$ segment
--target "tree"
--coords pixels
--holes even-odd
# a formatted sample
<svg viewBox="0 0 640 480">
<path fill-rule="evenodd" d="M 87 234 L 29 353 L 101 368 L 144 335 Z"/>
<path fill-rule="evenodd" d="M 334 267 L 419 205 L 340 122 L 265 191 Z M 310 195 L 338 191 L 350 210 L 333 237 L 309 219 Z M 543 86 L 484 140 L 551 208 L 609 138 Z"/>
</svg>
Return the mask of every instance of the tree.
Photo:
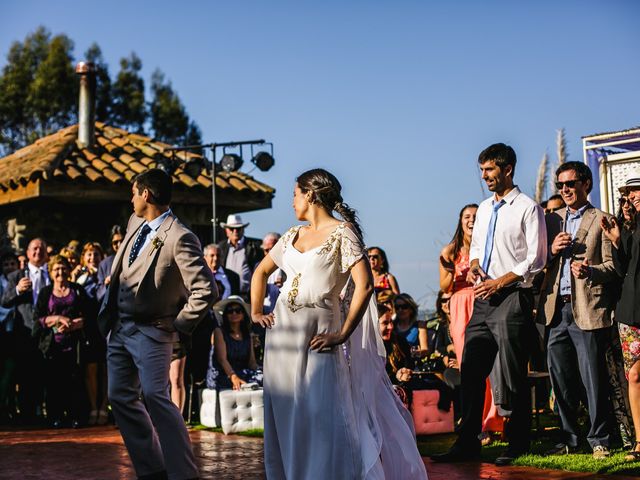
<svg viewBox="0 0 640 480">
<path fill-rule="evenodd" d="M 23 42 L 14 42 L 10 48 L 7 58 L 7 62 L 0 76 L 0 148 L 6 153 L 21 147 L 73 121 L 75 117 L 75 102 L 76 82 L 73 77 L 72 62 L 73 42 L 64 35 L 58 35 L 52 39 L 49 31 L 43 27 L 39 27 L 36 31 L 28 35 Z"/>
<path fill-rule="evenodd" d="M 125 129 L 131 130 L 137 133 L 144 133 L 144 126 L 148 116 L 145 102 L 144 81 L 139 73 L 142 68 L 142 63 L 139 57 L 135 53 L 131 53 L 130 58 L 122 58 L 120 61 L 120 70 L 113 85 L 112 96 L 111 118 L 114 124 Z"/>
<path fill-rule="evenodd" d="M 543 200 L 544 194 L 545 196 L 546 185 L 548 181 L 548 153 L 545 152 L 540 163 L 538 171 L 535 192 L 534 199 L 539 205 Z"/>
<path fill-rule="evenodd" d="M 568 154 L 567 152 L 565 131 L 563 127 L 557 131 L 556 140 L 557 166 L 558 168 L 567 161 Z M 554 183 L 553 183 L 553 193 L 559 193 Z"/>
<path fill-rule="evenodd" d="M 95 107 L 96 120 L 109 123 L 111 119 L 111 113 L 112 101 L 111 97 L 112 89 L 111 80 L 106 62 L 104 61 L 100 47 L 94 42 L 85 53 L 84 57 L 86 61 L 91 62 L 95 65 L 96 71 L 96 109 Z"/>
<path fill-rule="evenodd" d="M 174 90 L 170 82 L 166 80 L 164 75 L 158 68 L 152 75 L 151 89 L 153 97 L 149 109 L 154 137 L 164 142 L 175 145 L 180 144 L 184 145 L 201 144 L 201 131 L 196 124 L 190 120 L 185 108 Z"/>
</svg>

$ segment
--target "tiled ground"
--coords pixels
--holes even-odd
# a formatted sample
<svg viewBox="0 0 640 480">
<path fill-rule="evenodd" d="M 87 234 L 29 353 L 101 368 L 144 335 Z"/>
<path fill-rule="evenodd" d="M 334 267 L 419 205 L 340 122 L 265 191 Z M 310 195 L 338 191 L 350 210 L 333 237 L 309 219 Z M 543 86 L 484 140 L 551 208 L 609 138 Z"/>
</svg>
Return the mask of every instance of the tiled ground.
<svg viewBox="0 0 640 480">
<path fill-rule="evenodd" d="M 135 478 L 118 430 L 113 427 L 93 427 L 77 430 L 22 430 L 0 431 L 0 479 L 15 480 L 45 479 L 49 480 L 78 479 L 117 480 Z M 248 480 L 265 478 L 262 459 L 262 439 L 225 435 L 204 431 L 192 431 L 191 436 L 203 479 L 237 479 Z M 600 476 L 559 471 L 548 471 L 518 467 L 499 468 L 489 464 L 471 463 L 452 465 L 436 464 L 426 461 L 430 480 L 446 480 L 479 479 L 510 480 L 601 479 L 618 480 L 625 477 Z"/>
</svg>

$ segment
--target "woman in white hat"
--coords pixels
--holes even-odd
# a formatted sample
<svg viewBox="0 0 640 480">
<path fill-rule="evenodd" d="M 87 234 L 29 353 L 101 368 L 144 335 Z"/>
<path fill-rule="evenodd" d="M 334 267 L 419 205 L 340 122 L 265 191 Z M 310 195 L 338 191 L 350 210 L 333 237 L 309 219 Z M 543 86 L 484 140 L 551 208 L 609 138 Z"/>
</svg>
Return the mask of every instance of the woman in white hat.
<svg viewBox="0 0 640 480">
<path fill-rule="evenodd" d="M 207 388 L 219 390 L 230 389 L 239 390 L 244 383 L 256 383 L 262 386 L 262 373 L 256 361 L 250 330 L 250 314 L 249 307 L 240 296 L 231 296 L 215 304 L 213 309 L 219 324 L 214 330 L 212 337 L 212 347 L 209 367 L 206 380 Z"/>
</svg>

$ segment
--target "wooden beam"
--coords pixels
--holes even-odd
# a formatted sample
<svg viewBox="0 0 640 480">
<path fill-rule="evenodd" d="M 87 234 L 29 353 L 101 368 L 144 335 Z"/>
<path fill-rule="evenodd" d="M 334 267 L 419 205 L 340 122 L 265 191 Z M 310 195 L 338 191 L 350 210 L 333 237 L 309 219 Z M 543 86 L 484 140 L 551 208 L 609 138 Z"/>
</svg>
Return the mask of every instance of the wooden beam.
<svg viewBox="0 0 640 480">
<path fill-rule="evenodd" d="M 24 185 L 20 184 L 15 188 L 9 189 L 3 192 L 0 192 L 0 205 L 3 205 L 15 203 L 33 198 L 36 198 L 40 196 L 40 179 L 27 183 Z"/>
</svg>

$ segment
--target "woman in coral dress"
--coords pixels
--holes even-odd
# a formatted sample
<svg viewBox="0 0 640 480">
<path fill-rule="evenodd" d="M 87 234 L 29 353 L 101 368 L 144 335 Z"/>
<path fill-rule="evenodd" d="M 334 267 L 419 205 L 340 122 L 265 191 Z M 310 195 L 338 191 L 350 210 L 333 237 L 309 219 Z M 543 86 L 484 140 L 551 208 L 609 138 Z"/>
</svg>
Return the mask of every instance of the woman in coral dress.
<svg viewBox="0 0 640 480">
<path fill-rule="evenodd" d="M 474 294 L 473 285 L 468 283 L 466 279 L 469 268 L 469 250 L 475 217 L 478 206 L 474 204 L 468 204 L 461 210 L 457 227 L 452 242 L 445 246 L 441 253 L 440 260 L 440 287 L 442 291 L 452 293 L 449 303 L 450 313 L 450 333 L 454 346 L 457 362 L 461 366 L 465 337 L 465 330 L 473 312 Z M 503 432 L 504 420 L 498 414 L 497 408 L 494 403 L 489 381 L 487 379 L 487 390 L 486 394 L 483 421 L 483 445 L 491 441 L 490 432 Z"/>
<path fill-rule="evenodd" d="M 342 202 L 340 183 L 326 170 L 317 169 L 303 173 L 297 180 L 294 192 L 294 209 L 298 219 L 308 221 L 310 225 L 293 227 L 282 237 L 256 269 L 252 281 L 252 320 L 267 328 L 264 358 L 264 418 L 265 470 L 269 480 L 376 479 L 427 479 L 426 469 L 417 449 L 412 418 L 395 393 L 385 370 L 386 351 L 379 332 L 376 302 L 372 297 L 373 281 L 354 211 Z M 272 314 L 262 314 L 262 306 L 267 278 L 278 266 L 284 270 L 287 278 Z M 334 210 L 348 222 L 340 222 L 331 215 Z"/>
</svg>

